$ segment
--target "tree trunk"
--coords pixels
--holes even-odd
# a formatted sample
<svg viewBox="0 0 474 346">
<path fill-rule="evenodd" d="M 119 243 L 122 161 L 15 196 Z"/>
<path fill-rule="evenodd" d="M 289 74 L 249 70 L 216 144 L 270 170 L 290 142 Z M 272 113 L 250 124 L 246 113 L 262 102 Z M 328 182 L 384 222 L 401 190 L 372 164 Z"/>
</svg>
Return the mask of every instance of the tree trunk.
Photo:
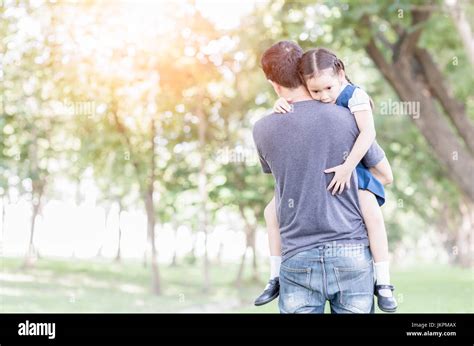
<svg viewBox="0 0 474 346">
<path fill-rule="evenodd" d="M 36 218 L 38 214 L 38 207 L 37 205 L 33 205 L 32 211 L 32 215 L 30 221 L 30 232 L 29 243 L 26 262 L 29 264 L 29 260 L 33 260 L 35 255 L 34 237 L 35 225 Z"/>
<path fill-rule="evenodd" d="M 27 268 L 33 266 L 35 260 L 38 253 L 36 249 L 34 244 L 35 226 L 35 222 L 41 207 L 41 201 L 43 196 L 45 181 L 37 180 L 32 182 L 32 215 L 30 221 L 30 232 L 28 249 L 25 258 L 23 267 Z"/>
<path fill-rule="evenodd" d="M 147 227 L 147 236 L 146 245 L 143 254 L 143 266 L 145 269 L 148 265 L 148 259 L 150 252 L 151 254 L 150 248 L 151 246 L 150 235 Z M 148 218 L 147 219 L 148 221 Z"/>
<path fill-rule="evenodd" d="M 3 250 L 3 246 L 5 233 L 5 229 L 6 221 L 5 223 L 6 213 L 6 195 L 2 196 L 2 214 L 1 233 L 1 237 L 0 250 L 0 254 Z"/>
<path fill-rule="evenodd" d="M 389 63 L 376 45 L 374 38 L 370 39 L 365 48 L 368 54 L 372 59 L 387 81 L 391 84 L 401 101 L 408 102 L 418 102 L 420 113 L 417 117 L 412 117 L 413 122 L 418 128 L 431 147 L 435 155 L 445 169 L 446 173 L 459 188 L 463 195 L 474 202 L 474 184 L 472 184 L 472 175 L 474 171 L 474 158 L 469 148 L 473 140 L 469 138 L 472 133 L 472 126 L 465 113 L 459 113 L 463 109 L 454 103 L 449 103 L 436 97 L 442 92 L 444 98 L 451 98 L 444 85 L 436 88 L 433 86 L 434 64 L 424 58 L 423 51 L 416 47 L 416 40 L 419 35 L 415 36 L 419 29 L 414 32 L 401 36 L 399 41 L 402 53 L 393 52 L 394 63 Z M 447 118 L 441 114 L 436 106 L 436 100 L 440 101 L 441 106 L 446 110 Z M 365 16 L 365 26 L 370 27 L 370 20 Z M 461 136 L 453 131 L 453 127 L 457 129 Z M 410 41 L 405 45 L 403 41 Z"/>
<path fill-rule="evenodd" d="M 196 255 L 196 250 L 197 236 L 196 232 L 193 231 L 192 236 L 192 247 L 190 252 L 189 253 L 189 261 L 191 265 L 195 265 L 194 264 L 196 261 L 197 256 Z"/>
<path fill-rule="evenodd" d="M 154 294 L 159 295 L 162 293 L 161 288 L 161 284 L 159 272 L 159 267 L 157 261 L 157 252 L 155 238 L 155 224 L 154 193 L 155 169 L 155 144 L 156 124 L 154 119 L 151 120 L 151 150 L 150 175 L 147 182 L 147 188 L 145 192 L 145 205 L 147 217 L 147 233 L 150 244 L 151 252 L 151 258 L 150 258 L 152 274 L 152 290 Z"/>
<path fill-rule="evenodd" d="M 245 261 L 247 252 L 247 245 L 241 258 L 241 262 L 240 263 L 238 273 L 235 282 L 236 287 L 241 287 L 243 274 L 244 270 Z"/>
<path fill-rule="evenodd" d="M 159 270 L 157 260 L 157 253 L 155 241 L 155 230 L 154 232 L 155 224 L 155 218 L 153 204 L 153 187 L 148 192 L 145 197 L 145 201 L 147 217 L 147 234 L 149 235 L 150 255 L 151 255 L 150 259 L 152 274 L 152 291 L 157 295 L 161 295 L 161 285 L 160 281 Z"/>
<path fill-rule="evenodd" d="M 216 262 L 217 266 L 221 266 L 222 264 L 223 248 L 224 246 L 222 242 L 220 242 L 219 245 L 217 257 Z"/>
<path fill-rule="evenodd" d="M 177 241 L 177 225 L 174 221 L 173 223 L 173 228 L 174 242 L 175 244 L 173 250 L 173 254 L 172 261 L 170 266 L 172 267 L 176 267 L 177 265 L 177 245 L 176 247 Z"/>
<path fill-rule="evenodd" d="M 118 262 L 122 261 L 121 260 L 121 241 L 122 237 L 121 220 L 121 216 L 123 209 L 123 208 L 122 204 L 120 200 L 118 200 L 119 211 L 118 212 L 118 243 L 117 252 L 115 257 L 115 261 Z"/>
<path fill-rule="evenodd" d="M 474 225 L 474 204 L 466 199 L 462 199 L 460 207 L 460 220 L 458 228 L 457 226 L 456 239 L 456 246 L 454 254 L 455 256 L 455 263 L 466 268 L 472 268 L 474 264 Z"/>
<path fill-rule="evenodd" d="M 465 48 L 469 60 L 472 66 L 474 63 L 474 39 L 471 27 L 469 21 L 466 17 L 466 8 L 463 9 L 458 1 L 451 1 L 445 0 L 445 4 L 451 16 Z M 465 5 L 469 4 L 466 0 Z"/>
<path fill-rule="evenodd" d="M 393 63 L 388 61 L 377 46 L 375 39 L 372 35 L 365 47 L 366 51 L 382 74 L 394 89 L 401 101 L 418 103 L 420 114 L 416 117 L 412 117 L 413 122 L 431 147 L 435 156 L 442 165 L 447 175 L 458 187 L 462 196 L 461 207 L 461 221 L 450 234 L 454 234 L 455 239 L 451 241 L 454 253 L 454 261 L 465 266 L 472 265 L 472 238 L 474 206 L 474 185 L 471 180 L 474 173 L 474 126 L 466 113 L 466 108 L 463 103 L 455 99 L 441 71 L 436 65 L 427 49 L 417 47 L 417 42 L 421 34 L 423 22 L 430 17 L 428 12 L 413 11 L 412 16 L 414 30 L 407 32 L 400 28 L 397 32 L 399 36 L 396 45 L 392 47 L 386 47 L 391 56 Z M 370 18 L 367 14 L 362 20 L 363 24 L 357 32 L 371 28 Z M 466 46 L 471 47 L 472 41 Z M 444 114 L 440 111 L 439 104 Z"/>
<path fill-rule="evenodd" d="M 176 251 L 174 251 L 172 259 L 170 266 L 172 267 L 176 267 L 177 265 Z"/>
<path fill-rule="evenodd" d="M 252 251 L 252 270 L 253 268 L 252 275 L 252 279 L 254 282 L 258 282 L 259 280 L 258 266 L 256 250 L 256 228 L 252 227 L 249 239 L 250 244 L 249 245 Z"/>
<path fill-rule="evenodd" d="M 415 48 L 415 55 L 417 60 L 421 65 L 423 74 L 425 78 L 425 82 L 430 91 L 440 103 L 442 107 L 454 126 L 458 134 L 464 142 L 471 154 L 474 155 L 474 126 L 466 114 L 466 107 L 463 103 L 454 98 L 452 90 L 447 86 L 441 71 L 438 68 L 430 54 L 425 48 Z"/>
<path fill-rule="evenodd" d="M 104 223 L 104 232 L 107 232 L 107 223 L 111 207 L 109 204 L 106 204 L 105 208 Z M 97 258 L 102 258 L 103 256 L 103 250 L 105 238 L 105 234 L 104 236 L 101 240 L 101 243 L 96 255 Z"/>
<path fill-rule="evenodd" d="M 252 275 L 252 281 L 259 281 L 258 270 L 255 245 L 256 237 L 256 225 L 252 225 L 248 220 L 243 206 L 239 204 L 239 209 L 241 216 L 244 221 L 245 225 L 245 249 L 239 269 L 238 274 L 236 280 L 236 284 L 240 285 L 243 273 L 246 254 L 249 248 L 252 250 L 252 266 L 253 270 Z"/>
<path fill-rule="evenodd" d="M 143 253 L 143 257 L 142 264 L 145 269 L 148 265 L 148 252 L 149 240 L 147 239 L 146 245 L 145 249 Z"/>
<path fill-rule="evenodd" d="M 442 231 L 442 233 L 446 235 L 445 244 L 445 248 L 449 255 L 450 264 L 468 268 L 472 268 L 474 261 L 473 255 L 474 251 L 474 238 L 473 234 L 474 226 L 474 208 L 472 204 L 468 199 L 465 198 L 460 201 L 459 209 L 446 208 L 442 209 L 437 219 L 436 228 Z"/>
<path fill-rule="evenodd" d="M 200 159 L 199 182 L 199 191 L 201 203 L 200 218 L 200 228 L 204 233 L 205 240 L 204 243 L 204 275 L 203 292 L 209 292 L 210 288 L 210 274 L 208 252 L 208 224 L 207 201 L 208 199 L 207 184 L 206 161 L 205 163 L 206 153 L 205 151 L 206 147 L 206 142 L 207 120 L 202 108 L 198 108 L 197 112 L 199 119 L 199 135 Z"/>
</svg>

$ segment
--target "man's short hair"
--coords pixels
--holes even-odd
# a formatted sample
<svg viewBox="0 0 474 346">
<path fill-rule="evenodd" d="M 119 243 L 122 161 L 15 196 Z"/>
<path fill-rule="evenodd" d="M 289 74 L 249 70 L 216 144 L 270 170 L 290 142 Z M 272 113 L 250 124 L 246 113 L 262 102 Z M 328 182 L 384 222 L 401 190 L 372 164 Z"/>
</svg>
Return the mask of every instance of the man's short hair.
<svg viewBox="0 0 474 346">
<path fill-rule="evenodd" d="M 280 41 L 272 46 L 263 53 L 261 60 L 261 65 L 267 79 L 268 79 L 284 87 L 292 89 L 299 87 L 303 84 L 298 72 L 299 63 L 303 53 L 302 48 L 296 43 L 289 41 Z"/>
</svg>

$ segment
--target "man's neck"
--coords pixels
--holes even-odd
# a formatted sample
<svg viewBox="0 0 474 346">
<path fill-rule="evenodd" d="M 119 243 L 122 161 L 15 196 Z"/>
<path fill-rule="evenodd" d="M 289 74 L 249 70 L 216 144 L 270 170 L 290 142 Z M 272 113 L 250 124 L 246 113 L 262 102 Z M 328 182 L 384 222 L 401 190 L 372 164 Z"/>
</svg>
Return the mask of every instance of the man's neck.
<svg viewBox="0 0 474 346">
<path fill-rule="evenodd" d="M 281 92 L 279 96 L 284 98 L 287 100 L 291 99 L 292 103 L 304 101 L 313 100 L 312 99 L 305 87 L 297 87 L 299 88 L 291 89 L 286 89 L 281 90 Z"/>
</svg>

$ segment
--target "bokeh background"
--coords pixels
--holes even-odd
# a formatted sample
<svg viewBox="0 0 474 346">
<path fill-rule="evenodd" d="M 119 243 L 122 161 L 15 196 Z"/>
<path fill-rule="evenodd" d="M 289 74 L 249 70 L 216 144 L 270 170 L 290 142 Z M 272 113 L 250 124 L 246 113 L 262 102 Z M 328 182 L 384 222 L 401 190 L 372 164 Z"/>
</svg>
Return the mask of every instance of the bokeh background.
<svg viewBox="0 0 474 346">
<path fill-rule="evenodd" d="M 276 96 L 259 67 L 261 52 L 280 39 L 296 40 L 304 49 L 323 46 L 333 50 L 344 61 L 350 79 L 368 91 L 374 101 L 377 138 L 392 164 L 395 181 L 388 189 L 388 202 L 383 208 L 389 236 L 393 280 L 401 312 L 474 312 L 473 230 L 474 226 L 474 45 L 472 27 L 474 7 L 469 0 L 407 1 L 363 1 L 343 0 L 321 1 L 206 0 L 198 1 L 39 1 L 0 0 L 0 227 L 0 312 L 278 312 L 276 301 L 258 309 L 251 304 L 268 279 L 268 248 L 262 213 L 273 192 L 273 177 L 261 173 L 251 135 L 253 123 L 270 112 Z"/>
</svg>

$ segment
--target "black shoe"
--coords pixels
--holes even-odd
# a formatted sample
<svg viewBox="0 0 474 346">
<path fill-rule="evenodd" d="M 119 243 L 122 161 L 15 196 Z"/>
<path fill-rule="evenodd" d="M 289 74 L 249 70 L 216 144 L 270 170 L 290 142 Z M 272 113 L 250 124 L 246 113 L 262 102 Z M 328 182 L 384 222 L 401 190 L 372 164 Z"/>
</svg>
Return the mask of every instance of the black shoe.
<svg viewBox="0 0 474 346">
<path fill-rule="evenodd" d="M 396 311 L 398 306 L 396 300 L 393 296 L 394 286 L 390 285 L 379 285 L 375 284 L 375 290 L 374 294 L 377 296 L 378 300 L 378 305 L 379 309 L 385 312 L 394 312 Z M 382 289 L 388 289 L 392 291 L 392 297 L 387 297 L 380 295 L 379 290 L 381 290 Z"/>
<path fill-rule="evenodd" d="M 279 279 L 277 276 L 276 278 L 269 280 L 267 287 L 260 296 L 256 299 L 254 303 L 256 306 L 260 306 L 268 303 L 278 297 L 279 293 L 280 286 L 279 283 Z"/>
</svg>

